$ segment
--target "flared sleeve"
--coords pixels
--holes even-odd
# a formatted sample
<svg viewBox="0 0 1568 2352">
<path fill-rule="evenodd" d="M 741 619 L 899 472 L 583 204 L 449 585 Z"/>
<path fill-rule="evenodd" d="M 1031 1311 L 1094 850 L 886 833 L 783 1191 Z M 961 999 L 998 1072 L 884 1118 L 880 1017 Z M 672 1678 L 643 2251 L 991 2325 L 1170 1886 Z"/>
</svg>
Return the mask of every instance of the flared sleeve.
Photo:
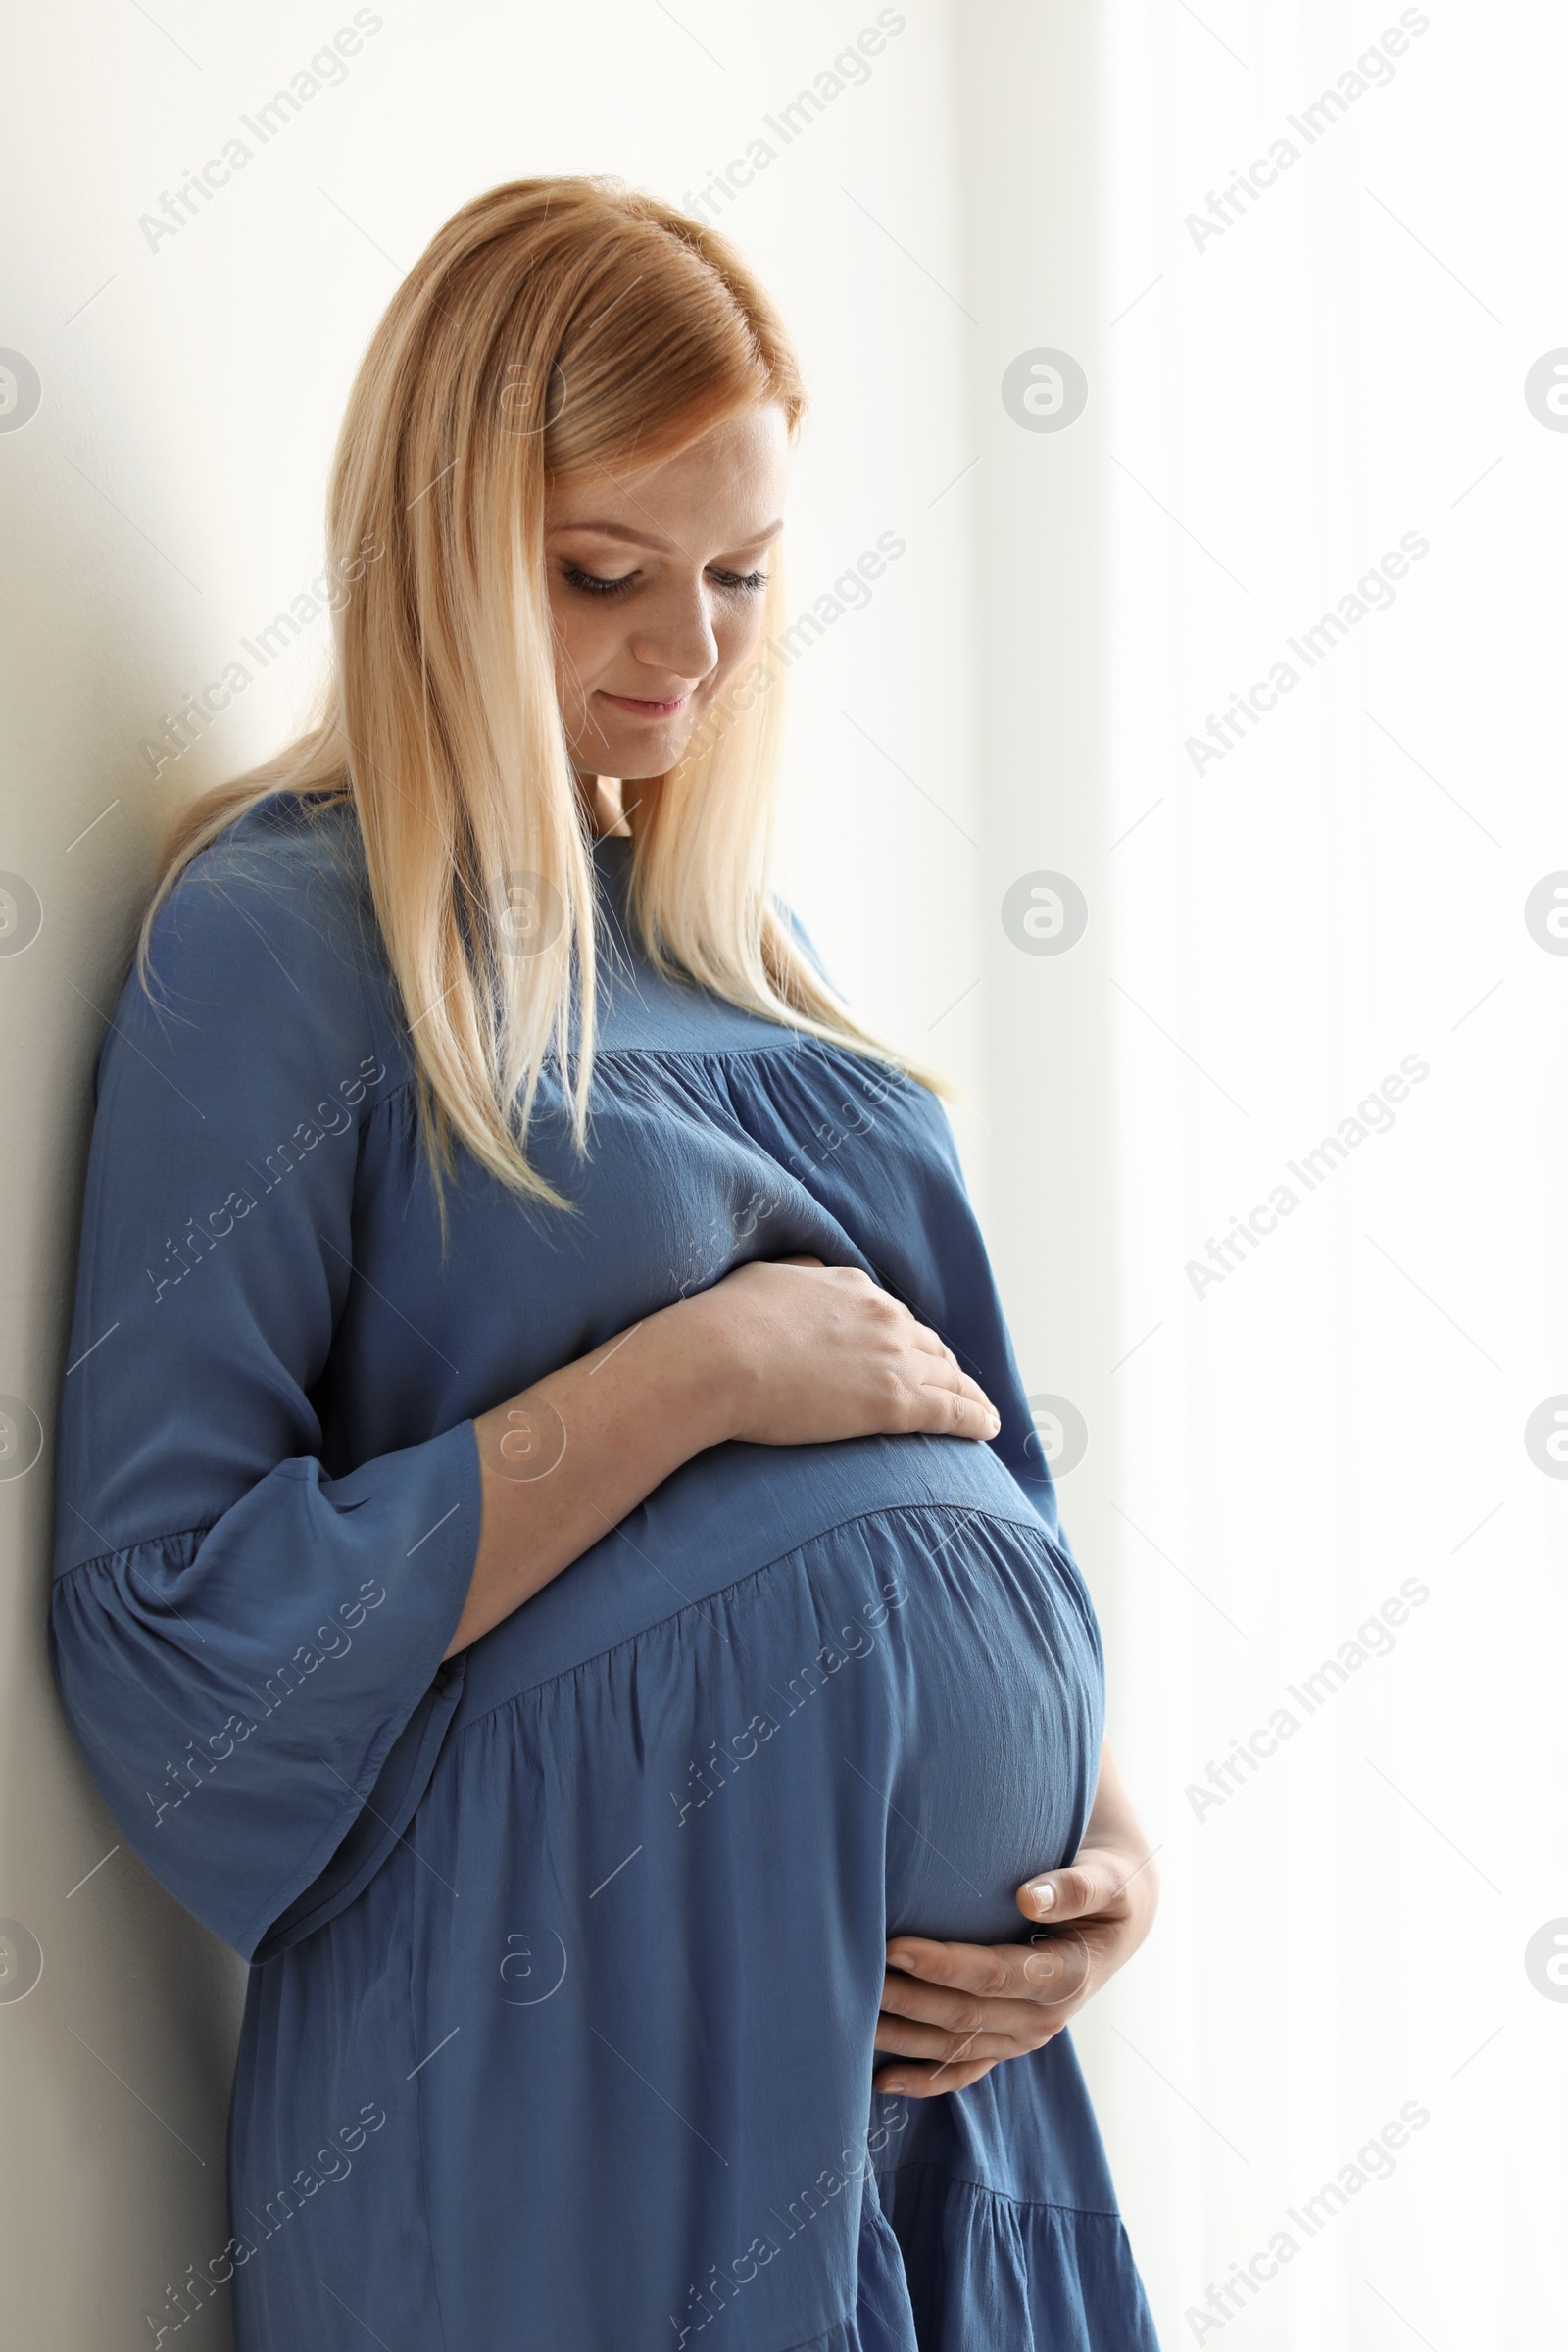
<svg viewBox="0 0 1568 2352">
<path fill-rule="evenodd" d="M 74 1315 L 60 1402 L 51 1649 L 59 1691 L 92 1773 L 124 1838 L 185 1907 L 249 1959 L 295 1940 L 353 1896 L 406 1824 L 462 1690 L 462 1659 L 442 1664 L 471 1579 L 479 1533 L 479 1465 L 471 1419 L 328 1476 L 316 1403 L 352 1275 L 361 1138 L 405 1065 L 389 1063 L 386 1005 L 365 982 L 363 922 L 297 827 L 270 838 L 247 818 L 240 848 L 222 841 L 192 862 L 161 911 L 152 941 L 153 996 L 131 974 L 100 1045 Z"/>
</svg>

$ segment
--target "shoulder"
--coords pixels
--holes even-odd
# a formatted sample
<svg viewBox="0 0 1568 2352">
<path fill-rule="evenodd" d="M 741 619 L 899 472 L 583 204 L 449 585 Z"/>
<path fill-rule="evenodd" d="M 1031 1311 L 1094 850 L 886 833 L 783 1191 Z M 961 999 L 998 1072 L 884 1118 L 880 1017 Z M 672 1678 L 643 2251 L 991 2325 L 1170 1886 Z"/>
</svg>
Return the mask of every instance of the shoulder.
<svg viewBox="0 0 1568 2352">
<path fill-rule="evenodd" d="M 195 983 L 222 980 L 232 956 L 249 965 L 270 949 L 354 963 L 368 944 L 367 923 L 373 924 L 357 816 L 348 803 L 276 792 L 256 803 L 185 866 L 158 912 L 150 940 L 150 960 L 159 978 Z"/>
<path fill-rule="evenodd" d="M 389 1031 L 382 953 L 365 869 L 364 848 L 352 804 L 278 792 L 258 801 L 184 867 L 157 912 L 148 939 L 145 975 L 139 966 L 128 975 L 100 1055 L 100 1073 L 118 1057 L 122 1040 L 161 1064 L 243 1048 L 248 1061 L 310 1040 L 318 1051 L 354 1049 L 354 1058 L 378 1048 Z"/>
</svg>

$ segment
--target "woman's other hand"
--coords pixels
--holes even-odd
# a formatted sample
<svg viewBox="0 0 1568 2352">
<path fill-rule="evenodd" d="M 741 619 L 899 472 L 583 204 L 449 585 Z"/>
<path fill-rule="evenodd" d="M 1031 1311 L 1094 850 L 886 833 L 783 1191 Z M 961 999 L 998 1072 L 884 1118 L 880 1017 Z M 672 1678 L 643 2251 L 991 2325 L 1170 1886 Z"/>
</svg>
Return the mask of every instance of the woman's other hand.
<svg viewBox="0 0 1568 2352">
<path fill-rule="evenodd" d="M 1016 1891 L 1019 1910 L 1036 1926 L 1036 1939 L 1028 1944 L 979 1945 L 901 1935 L 891 1940 L 874 2048 L 888 2060 L 872 2078 L 876 2090 L 921 2098 L 967 2087 L 1000 2062 L 1040 2048 L 1056 2034 L 1134 1953 L 1150 1931 L 1158 1899 L 1152 1861 L 1107 1750 L 1103 1751 L 1095 1806 L 1082 1844 L 1068 1866 L 1034 1877 Z"/>
</svg>

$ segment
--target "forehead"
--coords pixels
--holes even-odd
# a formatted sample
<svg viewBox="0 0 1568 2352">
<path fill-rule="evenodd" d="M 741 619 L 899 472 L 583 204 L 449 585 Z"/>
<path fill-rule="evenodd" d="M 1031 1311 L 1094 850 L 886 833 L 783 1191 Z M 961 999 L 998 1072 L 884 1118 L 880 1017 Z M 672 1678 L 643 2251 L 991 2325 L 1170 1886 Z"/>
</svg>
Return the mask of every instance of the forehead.
<svg viewBox="0 0 1568 2352">
<path fill-rule="evenodd" d="M 693 536 L 728 546 L 741 545 L 776 529 L 784 493 L 789 452 L 787 423 L 780 408 L 759 406 L 722 420 L 677 453 L 647 465 L 600 467 L 551 485 L 546 502 L 547 531 L 600 531 L 604 536 L 689 547 Z"/>
</svg>

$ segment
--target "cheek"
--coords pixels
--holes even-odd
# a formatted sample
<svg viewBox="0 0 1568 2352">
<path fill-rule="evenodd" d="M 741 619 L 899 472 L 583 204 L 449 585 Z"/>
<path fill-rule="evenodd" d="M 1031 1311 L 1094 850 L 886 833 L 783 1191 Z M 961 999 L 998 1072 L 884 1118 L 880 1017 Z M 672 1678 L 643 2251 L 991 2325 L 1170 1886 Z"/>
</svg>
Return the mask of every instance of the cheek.
<svg viewBox="0 0 1568 2352">
<path fill-rule="evenodd" d="M 617 639 L 616 624 L 609 612 L 585 599 L 565 592 L 552 594 L 550 600 L 557 690 L 564 709 L 592 687 L 613 654 Z"/>
<path fill-rule="evenodd" d="M 761 642 L 765 597 L 760 593 L 745 599 L 728 599 L 713 612 L 712 625 L 718 657 L 714 675 L 710 684 L 710 693 L 720 687 L 737 668 L 753 655 Z"/>
</svg>

